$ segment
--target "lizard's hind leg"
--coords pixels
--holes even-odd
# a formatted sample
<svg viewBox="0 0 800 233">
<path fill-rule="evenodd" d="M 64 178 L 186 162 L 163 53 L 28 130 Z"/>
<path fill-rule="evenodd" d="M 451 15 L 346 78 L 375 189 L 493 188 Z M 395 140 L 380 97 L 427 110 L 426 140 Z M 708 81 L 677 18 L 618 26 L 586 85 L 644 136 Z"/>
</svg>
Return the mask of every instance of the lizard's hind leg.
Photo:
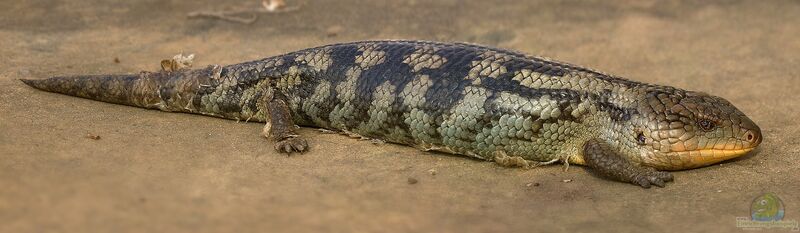
<svg viewBox="0 0 800 233">
<path fill-rule="evenodd" d="M 269 117 L 263 131 L 264 135 L 275 142 L 275 149 L 282 153 L 303 152 L 307 151 L 309 147 L 306 140 L 298 135 L 288 106 L 282 99 L 276 98 L 271 98 L 267 104 L 267 108 Z"/>
</svg>

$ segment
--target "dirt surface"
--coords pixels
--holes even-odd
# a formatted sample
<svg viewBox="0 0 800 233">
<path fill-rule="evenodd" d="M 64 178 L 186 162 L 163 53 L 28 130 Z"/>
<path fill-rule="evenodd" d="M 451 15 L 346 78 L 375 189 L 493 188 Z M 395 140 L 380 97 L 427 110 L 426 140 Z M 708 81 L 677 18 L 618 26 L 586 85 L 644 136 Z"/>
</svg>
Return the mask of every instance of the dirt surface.
<svg viewBox="0 0 800 233">
<path fill-rule="evenodd" d="M 788 220 L 800 220 L 800 155 L 800 123 L 800 1 L 685 1 L 579 1 L 550 2 L 514 1 L 367 1 L 306 1 L 298 11 L 260 15 L 252 25 L 209 19 L 187 19 L 188 12 L 239 7 L 258 7 L 258 1 L 199 1 L 3 0 L 0 9 L 0 205 L 0 232 L 210 232 L 233 231 L 283 232 L 473 232 L 587 231 L 610 232 L 672 231 L 737 232 L 736 217 L 749 217 L 751 200 L 770 191 L 782 198 Z M 551 166 L 529 170 L 503 168 L 488 162 L 422 151 L 398 145 L 376 145 L 338 135 L 322 134 L 313 129 L 301 129 L 313 146 L 310 153 L 288 157 L 277 154 L 260 134 L 263 125 L 192 115 L 140 109 L 37 91 L 17 79 L 79 74 L 126 73 L 158 69 L 160 60 L 181 52 L 197 54 L 195 66 L 236 63 L 329 43 L 384 38 L 466 41 L 513 49 L 575 63 L 636 80 L 707 92 L 729 99 L 763 128 L 764 141 L 760 149 L 741 159 L 704 168 L 674 173 L 676 180 L 665 188 L 644 189 L 595 177 L 580 167 Z"/>
</svg>

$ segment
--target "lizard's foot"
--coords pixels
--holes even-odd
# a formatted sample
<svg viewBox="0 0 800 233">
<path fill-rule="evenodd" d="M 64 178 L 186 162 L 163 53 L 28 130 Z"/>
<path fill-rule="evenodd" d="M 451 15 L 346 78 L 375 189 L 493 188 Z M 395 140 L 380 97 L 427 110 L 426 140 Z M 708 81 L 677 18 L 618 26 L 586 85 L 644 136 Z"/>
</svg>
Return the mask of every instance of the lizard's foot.
<svg viewBox="0 0 800 233">
<path fill-rule="evenodd" d="M 666 182 L 670 182 L 674 179 L 672 174 L 668 173 L 669 172 L 658 171 L 652 168 L 646 167 L 641 167 L 631 176 L 631 182 L 640 186 L 644 188 L 649 188 L 653 185 L 660 187 L 664 187 Z"/>
<path fill-rule="evenodd" d="M 531 162 L 519 156 L 509 156 L 503 151 L 498 151 L 494 153 L 494 161 L 498 164 L 502 166 L 509 167 L 521 167 L 527 169 L 531 168 L 536 166 L 537 164 Z"/>
<path fill-rule="evenodd" d="M 268 102 L 267 106 L 269 118 L 264 128 L 263 132 L 266 137 L 274 140 L 275 145 L 275 149 L 282 153 L 290 154 L 294 152 L 304 152 L 308 150 L 308 142 L 303 138 L 299 137 L 296 133 L 297 126 L 293 122 L 289 109 L 286 103 L 282 99 L 273 98 Z"/>
<path fill-rule="evenodd" d="M 289 137 L 291 138 L 286 138 L 282 140 L 275 142 L 275 149 L 282 153 L 290 154 L 294 152 L 298 152 L 302 153 L 308 150 L 308 144 L 306 140 L 302 138 L 296 137 Z"/>
<path fill-rule="evenodd" d="M 374 144 L 375 145 L 380 145 L 385 144 L 385 141 L 380 139 L 369 139 L 370 143 Z"/>
<path fill-rule="evenodd" d="M 331 130 L 322 128 L 318 128 L 320 129 L 316 129 L 321 133 L 326 134 L 335 134 L 338 132 Z"/>
<path fill-rule="evenodd" d="M 591 167 L 596 174 L 617 180 L 631 183 L 645 188 L 649 188 L 653 185 L 660 187 L 664 187 L 665 183 L 673 180 L 673 176 L 669 173 L 655 170 L 654 168 L 642 166 L 634 163 L 622 156 L 616 153 L 607 143 L 594 139 L 588 141 L 584 147 L 584 157 L 587 166 Z"/>
</svg>

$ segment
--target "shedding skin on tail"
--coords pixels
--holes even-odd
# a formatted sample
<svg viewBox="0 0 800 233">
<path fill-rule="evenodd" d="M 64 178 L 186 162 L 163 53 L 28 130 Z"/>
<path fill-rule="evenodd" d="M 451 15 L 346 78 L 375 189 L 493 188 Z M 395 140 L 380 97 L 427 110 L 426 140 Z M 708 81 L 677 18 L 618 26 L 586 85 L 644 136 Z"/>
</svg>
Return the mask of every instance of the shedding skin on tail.
<svg viewBox="0 0 800 233">
<path fill-rule="evenodd" d="M 181 69 L 177 71 L 167 70 L 160 72 L 142 72 L 138 74 L 120 75 L 92 75 L 57 77 L 40 80 L 20 79 L 26 84 L 37 89 L 100 101 L 172 112 L 183 112 L 201 114 L 238 120 L 237 114 L 226 116 L 226 112 L 208 108 L 203 102 L 208 90 L 218 86 L 230 85 L 231 79 L 222 78 L 223 66 L 212 65 L 206 68 L 197 70 Z M 275 143 L 274 148 L 280 152 L 290 154 L 294 152 L 306 152 L 309 147 L 305 139 L 296 134 L 295 129 L 297 127 L 294 123 L 288 107 L 283 99 L 274 99 L 271 94 L 263 95 L 256 109 L 269 115 L 266 119 L 260 119 L 267 122 L 264 132 L 266 136 Z M 226 101 L 231 99 L 217 98 L 216 101 Z M 270 93 L 268 86 L 263 93 Z"/>
<path fill-rule="evenodd" d="M 21 79 L 21 81 L 30 86 L 42 90 L 106 102 L 174 112 L 196 112 L 192 102 L 195 93 L 204 85 L 209 85 L 219 78 L 221 68 L 217 66 L 210 66 L 203 69 L 178 71 L 174 72 L 142 72 L 138 74 L 120 75 L 91 75 L 56 77 L 41 80 Z"/>
</svg>

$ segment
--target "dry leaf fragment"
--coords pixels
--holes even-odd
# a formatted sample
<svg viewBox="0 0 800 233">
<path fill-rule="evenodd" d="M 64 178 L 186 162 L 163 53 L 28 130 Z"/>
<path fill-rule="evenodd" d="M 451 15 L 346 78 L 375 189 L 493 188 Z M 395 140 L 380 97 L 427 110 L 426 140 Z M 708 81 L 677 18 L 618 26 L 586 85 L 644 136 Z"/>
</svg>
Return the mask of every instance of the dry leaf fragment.
<svg viewBox="0 0 800 233">
<path fill-rule="evenodd" d="M 285 6 L 286 4 L 284 0 L 262 0 L 262 5 L 267 12 L 274 12 Z"/>
<path fill-rule="evenodd" d="M 176 55 L 171 59 L 161 60 L 161 67 L 163 71 L 171 72 L 180 70 L 185 69 L 191 68 L 194 58 L 194 54 L 190 54 L 185 57 L 182 53 Z"/>
</svg>

